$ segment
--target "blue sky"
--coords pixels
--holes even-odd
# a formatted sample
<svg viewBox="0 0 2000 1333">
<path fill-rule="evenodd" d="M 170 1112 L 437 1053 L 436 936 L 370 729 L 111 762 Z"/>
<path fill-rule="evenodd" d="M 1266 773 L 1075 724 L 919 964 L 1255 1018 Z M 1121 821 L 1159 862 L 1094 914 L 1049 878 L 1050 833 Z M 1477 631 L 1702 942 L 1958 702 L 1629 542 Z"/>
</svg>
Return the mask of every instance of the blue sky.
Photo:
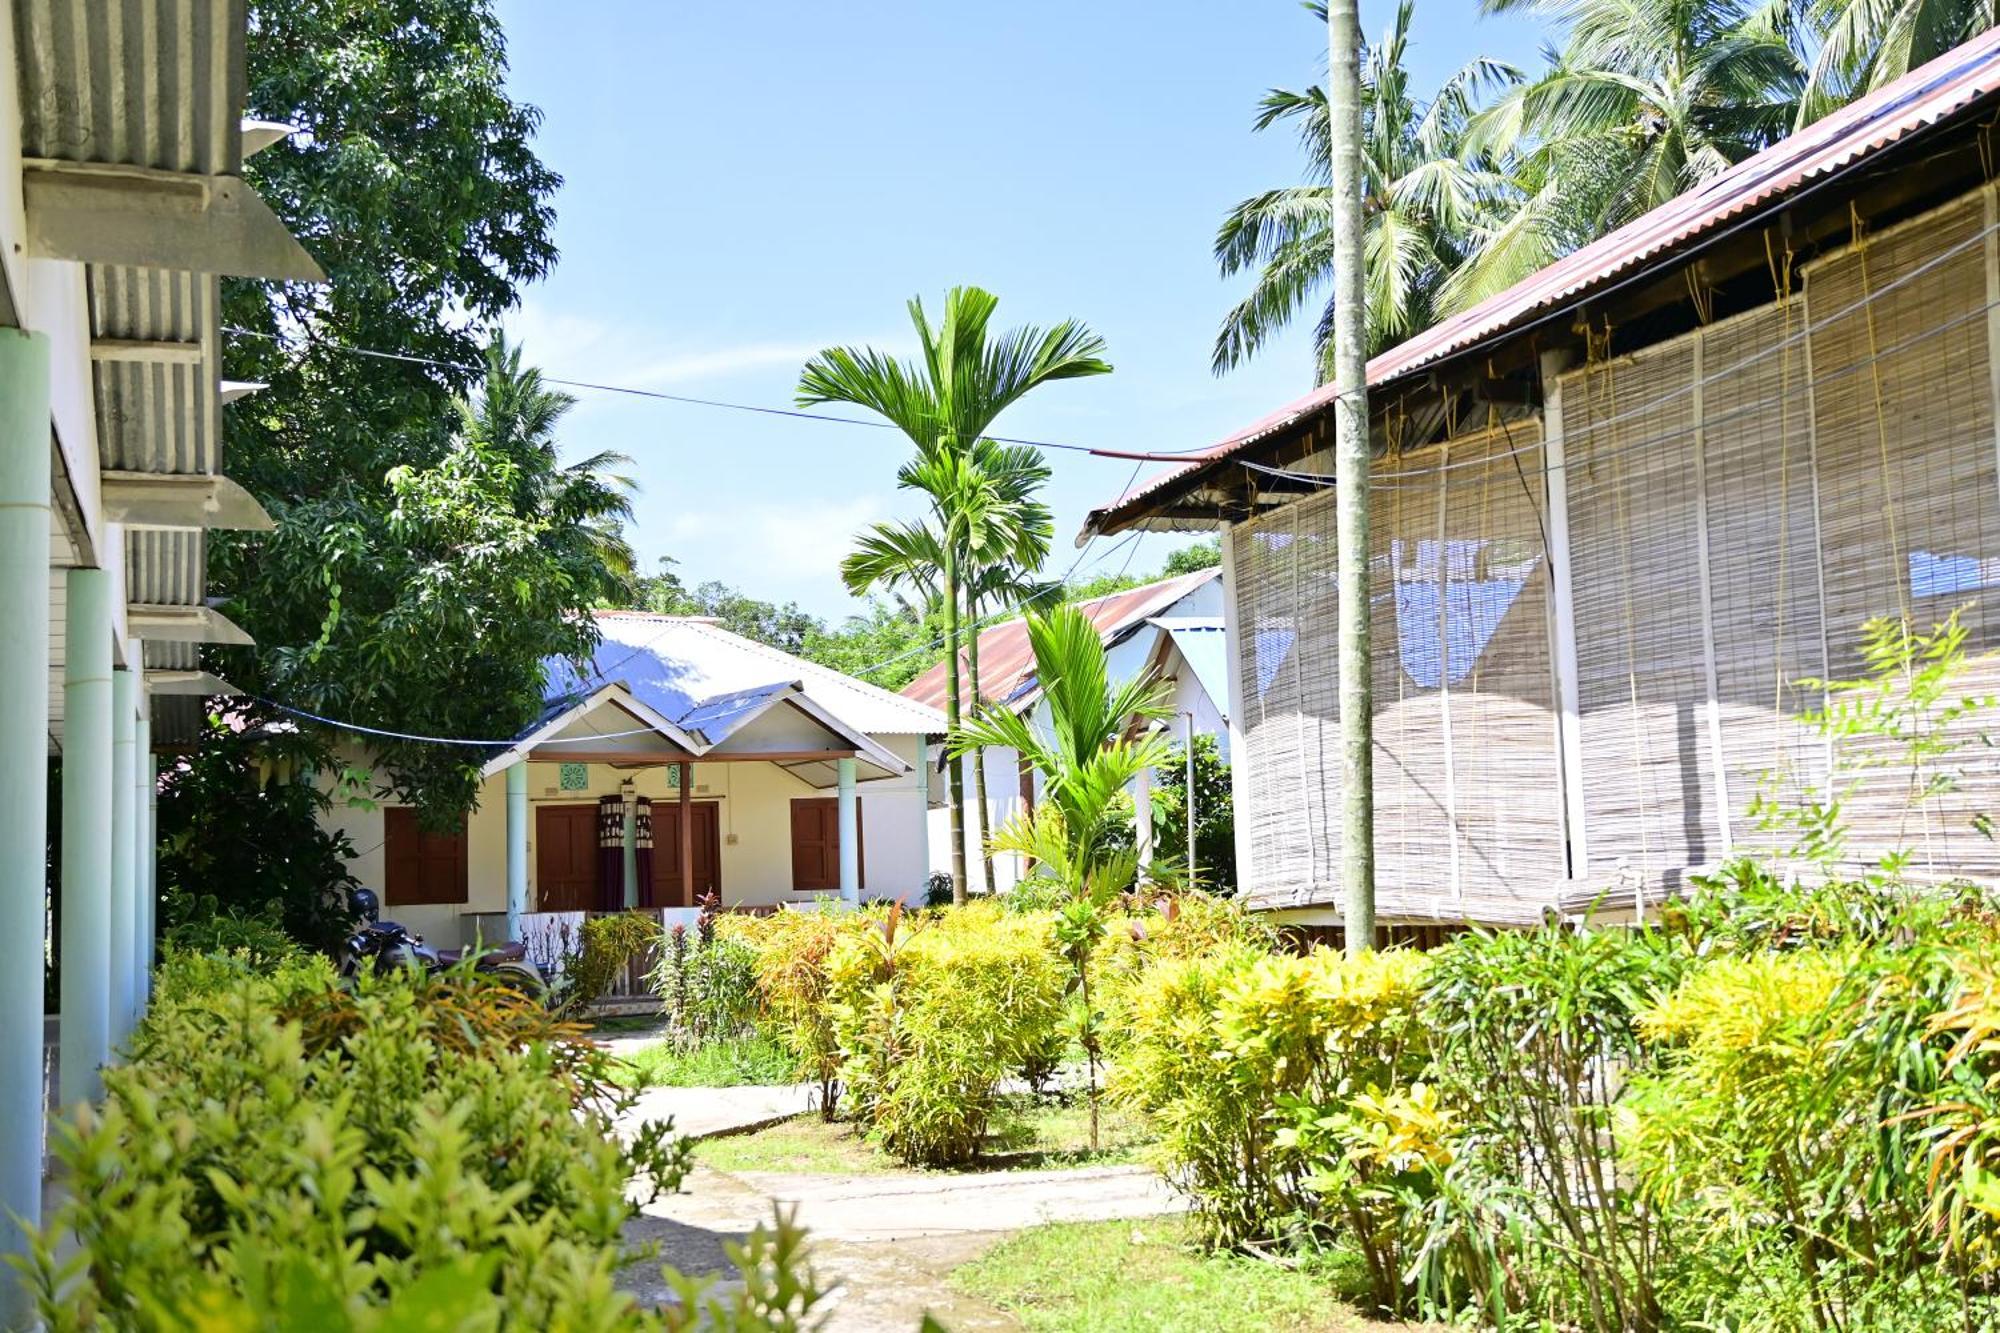
<svg viewBox="0 0 2000 1333">
<path fill-rule="evenodd" d="M 548 374 L 761 404 L 788 405 L 804 357 L 836 341 L 910 350 L 903 301 L 973 282 L 998 294 L 1002 325 L 1080 317 L 1108 339 L 1114 375 L 1045 388 L 1001 419 L 1003 434 L 1128 449 L 1183 450 L 1210 442 L 1311 387 L 1304 331 L 1221 380 L 1207 369 L 1215 325 L 1242 288 L 1219 279 L 1208 251 L 1217 222 L 1239 197 L 1294 178 L 1297 157 L 1287 136 L 1249 132 L 1255 101 L 1268 86 L 1314 83 L 1324 70 L 1323 31 L 1294 0 L 1157 0 L 1152 4 L 1030 0 L 999 4 L 864 0 L 844 4 L 501 0 L 517 95 L 543 108 L 540 154 L 567 179 L 557 199 L 560 262 L 509 325 Z M 906 448 L 894 434 L 584 393 L 564 436 L 571 451 L 611 448 L 632 455 L 640 488 L 632 540 L 645 565 L 672 554 L 689 581 L 720 578 L 756 595 L 836 617 L 853 609 L 834 567 L 865 522 L 916 512 L 892 481 Z M 1425 88 L 1476 53 L 1532 63 L 1542 37 L 1526 19 L 1479 18 L 1474 0 L 1419 0 L 1411 63 Z M 1082 513 L 1124 487 L 1133 464 L 1059 452 L 1049 493 L 1058 520 L 1053 572 L 1069 569 Z M 1086 554 L 1083 573 L 1156 568 L 1176 539 L 1152 535 L 1134 544 L 1099 543 Z M 1364 27 L 1372 37 L 1390 20 L 1390 5 L 1363 0 Z"/>
</svg>

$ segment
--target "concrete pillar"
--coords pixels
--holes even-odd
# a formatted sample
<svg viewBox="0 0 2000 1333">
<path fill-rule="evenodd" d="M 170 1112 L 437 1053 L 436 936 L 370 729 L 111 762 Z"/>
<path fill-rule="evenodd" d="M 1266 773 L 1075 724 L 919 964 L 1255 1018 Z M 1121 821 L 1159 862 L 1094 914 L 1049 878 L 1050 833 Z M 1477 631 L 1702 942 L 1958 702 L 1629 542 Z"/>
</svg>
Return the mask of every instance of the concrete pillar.
<svg viewBox="0 0 2000 1333">
<path fill-rule="evenodd" d="M 157 827 L 158 790 L 161 768 L 158 756 L 150 753 L 141 753 L 140 763 L 145 779 L 140 812 L 144 821 L 146 854 L 142 859 L 144 895 L 140 922 L 142 930 L 141 960 L 143 968 L 141 993 L 142 1009 L 149 1005 L 153 987 L 153 973 L 158 951 L 158 927 L 157 922 L 159 895 L 157 871 L 159 839 Z"/>
<path fill-rule="evenodd" d="M 510 943 L 521 940 L 520 918 L 528 911 L 527 876 L 528 820 L 527 760 L 517 760 L 506 768 L 506 792 L 507 938 Z"/>
<path fill-rule="evenodd" d="M 150 718 L 145 695 L 143 671 L 134 675 L 140 710 L 135 722 L 134 764 L 132 787 L 134 818 L 134 895 L 132 964 L 134 983 L 134 1025 L 144 1015 L 150 990 L 150 921 L 152 916 L 150 898 L 153 843 L 150 824 L 151 806 L 147 784 L 152 771 Z"/>
<path fill-rule="evenodd" d="M 136 676 L 128 667 L 113 671 L 113 759 L 110 904 L 110 1036 L 114 1052 L 121 1048 L 134 1023 L 136 994 L 134 961 L 136 895 L 133 881 L 136 862 L 135 778 Z M 136 642 L 128 644 L 128 662 L 138 650 Z"/>
<path fill-rule="evenodd" d="M 46 769 L 49 754 L 51 421 L 49 407 L 49 345 L 46 336 L 0 327 L 0 771 L 9 774 L 6 799 L 0 801 L 0 1258 L 25 1252 L 24 1237 L 13 1217 L 32 1228 L 40 1223 L 44 1100 L 43 978 L 45 937 Z M 26 1326 L 32 1307 L 30 1293 L 12 1268 L 0 1263 L 0 1327 Z"/>
<path fill-rule="evenodd" d="M 99 1071 L 108 1058 L 110 1037 L 110 902 L 112 789 L 112 572 L 101 568 L 74 568 L 67 571 L 60 875 L 60 1103 L 65 1106 L 97 1098 L 101 1090 Z"/>
<path fill-rule="evenodd" d="M 637 868 L 636 805 L 637 798 L 636 791 L 628 790 L 620 793 L 624 803 L 622 838 L 622 905 L 628 910 L 638 908 L 640 891 Z"/>
<path fill-rule="evenodd" d="M 837 759 L 838 793 L 837 797 L 840 893 L 843 900 L 854 905 L 860 903 L 860 860 L 858 806 L 856 786 L 856 761 L 852 758 Z"/>
</svg>

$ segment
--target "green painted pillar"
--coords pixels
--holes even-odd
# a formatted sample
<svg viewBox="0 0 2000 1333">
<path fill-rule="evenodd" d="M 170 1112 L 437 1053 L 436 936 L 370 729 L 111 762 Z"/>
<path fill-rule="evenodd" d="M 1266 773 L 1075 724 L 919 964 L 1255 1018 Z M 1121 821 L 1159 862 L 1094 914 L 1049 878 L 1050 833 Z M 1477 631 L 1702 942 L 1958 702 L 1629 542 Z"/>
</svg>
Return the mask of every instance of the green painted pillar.
<svg viewBox="0 0 2000 1333">
<path fill-rule="evenodd" d="M 101 1092 L 100 1071 L 108 1058 L 110 1038 L 110 905 L 112 785 L 112 571 L 99 568 L 72 568 L 66 574 L 66 609 L 60 887 L 60 1103 L 65 1106 L 96 1099 Z"/>
<path fill-rule="evenodd" d="M 110 963 L 111 1041 L 114 1053 L 121 1049 L 132 1028 L 135 1014 L 134 953 L 136 896 L 133 881 L 135 865 L 135 766 L 136 678 L 130 669 L 120 668 L 113 671 L 113 759 L 110 903 Z M 128 662 L 139 649 L 136 641 L 128 643 Z"/>
<path fill-rule="evenodd" d="M 639 904 L 639 890 L 637 866 L 636 792 L 626 798 L 622 832 L 622 904 L 628 910 L 636 909 Z"/>
<path fill-rule="evenodd" d="M 49 345 L 46 336 L 0 327 L 0 771 L 9 775 L 6 800 L 0 800 L 0 1258 L 25 1251 L 24 1237 L 14 1218 L 31 1227 L 39 1225 L 44 1141 L 44 970 L 47 765 L 49 755 L 51 422 L 49 407 Z M 0 1262 L 0 1327 L 23 1327 L 33 1311 L 30 1293 L 12 1268 Z"/>
<path fill-rule="evenodd" d="M 132 968 L 134 981 L 134 1024 L 144 1015 L 150 990 L 149 930 L 152 841 L 147 783 L 151 773 L 151 735 L 143 672 L 134 677 L 141 707 L 135 722 L 134 765 L 132 789 L 135 837 L 133 877 L 134 893 Z"/>
<path fill-rule="evenodd" d="M 157 827 L 158 792 L 161 766 L 157 755 L 147 754 L 141 758 L 147 777 L 143 808 L 145 818 L 147 855 L 144 861 L 146 894 L 143 913 L 144 941 L 142 955 L 146 969 L 144 985 L 144 997 L 149 1004 L 153 988 L 152 970 L 157 960 L 158 942 L 157 910 L 159 899 L 157 870 L 159 841 Z"/>
<path fill-rule="evenodd" d="M 837 801 L 840 895 L 845 902 L 856 904 L 860 902 L 860 862 L 858 804 L 856 785 L 856 761 L 852 758 L 837 759 L 838 791 Z"/>
<path fill-rule="evenodd" d="M 521 757 L 506 768 L 506 792 L 507 938 L 510 943 L 521 940 L 520 918 L 528 911 L 527 875 L 528 817 L 527 760 Z"/>
</svg>

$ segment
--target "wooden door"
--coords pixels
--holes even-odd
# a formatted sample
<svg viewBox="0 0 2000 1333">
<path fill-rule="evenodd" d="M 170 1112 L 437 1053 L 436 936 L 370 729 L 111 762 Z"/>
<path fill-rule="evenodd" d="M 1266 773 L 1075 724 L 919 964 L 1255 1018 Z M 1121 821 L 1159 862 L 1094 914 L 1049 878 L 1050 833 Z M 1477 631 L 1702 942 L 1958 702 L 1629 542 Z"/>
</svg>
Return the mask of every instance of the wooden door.
<svg viewBox="0 0 2000 1333">
<path fill-rule="evenodd" d="M 538 806 L 536 816 L 537 911 L 590 911 L 598 909 L 598 854 L 597 807 L 593 803 Z"/>
<path fill-rule="evenodd" d="M 696 896 L 721 889 L 720 867 L 719 808 L 717 801 L 691 802 L 692 851 L 694 892 L 685 892 L 681 882 L 680 857 L 680 806 L 676 800 L 653 801 L 652 905 L 662 907 L 693 906 Z"/>
<path fill-rule="evenodd" d="M 840 852 L 838 798 L 796 798 L 791 803 L 791 835 L 794 890 L 808 892 L 837 892 L 840 888 Z M 857 861 L 860 872 L 859 888 L 865 886 L 865 841 L 861 820 L 861 805 L 856 802 Z"/>
</svg>

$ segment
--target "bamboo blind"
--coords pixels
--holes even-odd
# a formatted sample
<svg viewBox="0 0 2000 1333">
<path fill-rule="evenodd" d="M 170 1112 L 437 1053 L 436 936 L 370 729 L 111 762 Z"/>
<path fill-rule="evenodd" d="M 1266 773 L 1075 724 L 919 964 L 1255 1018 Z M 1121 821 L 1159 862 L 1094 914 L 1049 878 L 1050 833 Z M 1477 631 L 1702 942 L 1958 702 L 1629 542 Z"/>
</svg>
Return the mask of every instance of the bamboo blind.
<svg viewBox="0 0 2000 1333">
<path fill-rule="evenodd" d="M 1379 460 L 1372 503 L 1378 906 L 1384 920 L 1534 921 L 1540 909 L 1631 875 L 1650 889 L 1734 852 L 1774 849 L 1791 836 L 1759 823 L 1757 797 L 1793 802 L 1878 759 L 1846 811 L 1855 863 L 1905 849 L 1930 874 L 2000 875 L 2000 845 L 1974 828 L 2000 792 L 2000 749 L 1984 742 L 1996 719 L 1981 715 L 1945 737 L 1963 746 L 1917 779 L 1955 772 L 1955 790 L 1915 800 L 1901 746 L 1827 741 L 1798 720 L 1825 699 L 1818 681 L 1858 675 L 1863 622 L 1900 615 L 1925 630 L 1960 609 L 1974 663 L 1960 694 L 2000 694 L 2000 634 L 2000 478 L 1991 329 L 2000 297 L 2000 204 L 1974 195 L 1805 266 L 1805 290 L 1630 356 L 1597 360 L 1560 378 L 1574 610 L 1582 816 L 1590 861 L 1567 886 L 1552 678 L 1543 449 L 1533 424 L 1457 436 L 1444 446 Z M 1339 779 L 1332 493 L 1325 491 L 1232 531 L 1244 693 L 1246 884 L 1261 905 L 1337 901 Z"/>
<path fill-rule="evenodd" d="M 1697 475 L 1689 459 L 1695 407 L 1687 392 L 1695 371 L 1694 340 L 1681 339 L 1565 377 L 1562 394 L 1568 488 L 1588 874 L 1597 879 L 1630 869 L 1652 882 L 1720 854 L 1714 770 L 1705 759 L 1709 743 Z"/>
<path fill-rule="evenodd" d="M 1547 625 L 1548 579 L 1537 428 L 1527 423 L 1453 440 L 1446 448 L 1382 459 L 1371 504 L 1376 834 L 1378 909 L 1387 920 L 1536 921 L 1564 873 Z M 1232 531 L 1244 700 L 1245 810 L 1250 887 L 1260 906 L 1337 901 L 1340 857 L 1334 506 L 1328 491 Z"/>
<path fill-rule="evenodd" d="M 1852 247 L 1807 269 L 1808 310 L 1823 327 L 1812 334 L 1813 400 L 1829 662 L 1834 677 L 1850 677 L 1862 668 L 1857 646 L 1865 619 L 1901 615 L 1925 629 L 1962 607 L 1970 652 L 1989 652 L 2000 638 L 2000 481 L 1995 474 L 1995 430 L 1986 305 L 1993 300 L 1985 272 L 1994 237 L 1984 236 L 1981 200 L 1974 196 Z M 1915 801 L 1900 771 L 1873 773 L 1846 811 L 1857 861 L 1902 847 L 1933 873 L 2000 873 L 2000 847 L 1971 829 L 1974 814 L 1990 805 L 1999 771 L 1976 737 L 1963 730 L 1954 738 L 1968 745 L 1948 763 L 1967 767 L 1969 782 L 1957 795 Z M 1995 662 L 1984 661 L 1973 671 L 1970 688 L 1989 693 L 2000 688 Z M 1899 747 L 1852 745 L 1848 756 L 1896 760 Z M 1857 309 L 1852 308 L 1899 282 L 1905 283 Z"/>
</svg>

